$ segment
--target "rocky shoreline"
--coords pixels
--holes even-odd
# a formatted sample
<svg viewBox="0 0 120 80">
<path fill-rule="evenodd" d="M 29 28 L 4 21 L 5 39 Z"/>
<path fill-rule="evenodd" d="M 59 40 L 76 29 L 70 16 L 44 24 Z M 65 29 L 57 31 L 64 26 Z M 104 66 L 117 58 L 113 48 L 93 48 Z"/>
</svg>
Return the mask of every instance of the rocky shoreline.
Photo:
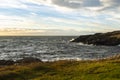
<svg viewBox="0 0 120 80">
<path fill-rule="evenodd" d="M 27 64 L 35 62 L 43 62 L 41 60 L 36 58 L 31 57 L 28 57 L 24 58 L 20 60 L 15 61 L 11 60 L 0 60 L 0 66 L 5 66 L 12 65 L 17 64 L 15 65 L 20 64 Z"/>
<path fill-rule="evenodd" d="M 81 42 L 84 44 L 88 44 L 99 45 L 112 46 L 120 45 L 120 31 L 112 31 L 114 32 L 102 33 L 97 33 L 93 35 L 84 35 L 80 36 L 77 38 L 71 41 L 72 42 L 78 42 L 76 43 Z"/>
<path fill-rule="evenodd" d="M 25 65 L 24 64 L 37 63 L 45 63 L 39 59 L 31 57 L 27 57 L 25 58 L 24 58 L 20 60 L 15 61 L 11 60 L 0 60 L 0 66 L 4 66 L 15 65 L 23 65 L 21 64 Z M 115 55 L 113 56 L 101 59 L 95 60 L 86 60 L 89 61 L 100 61 L 103 60 L 101 61 L 106 60 L 117 60 L 115 59 L 119 60 L 120 59 L 120 55 Z M 77 61 L 75 60 L 64 60 L 67 61 Z M 85 60 L 80 60 L 83 61 L 87 61 Z"/>
</svg>

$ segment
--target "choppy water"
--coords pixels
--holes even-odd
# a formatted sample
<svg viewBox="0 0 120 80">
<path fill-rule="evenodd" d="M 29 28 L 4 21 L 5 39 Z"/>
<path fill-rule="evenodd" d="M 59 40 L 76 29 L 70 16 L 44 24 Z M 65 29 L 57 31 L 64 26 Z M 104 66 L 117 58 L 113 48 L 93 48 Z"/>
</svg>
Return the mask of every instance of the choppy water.
<svg viewBox="0 0 120 80">
<path fill-rule="evenodd" d="M 41 59 L 43 61 L 52 61 L 59 60 L 72 59 L 81 60 L 92 59 L 96 59 L 105 58 L 113 55 L 120 54 L 120 46 L 98 46 L 82 45 L 79 43 L 69 43 L 69 40 L 76 37 L 71 36 L 65 37 L 49 37 L 45 36 L 47 37 L 0 37 L 0 60 L 16 60 L 21 59 L 25 57 L 33 57 Z"/>
</svg>

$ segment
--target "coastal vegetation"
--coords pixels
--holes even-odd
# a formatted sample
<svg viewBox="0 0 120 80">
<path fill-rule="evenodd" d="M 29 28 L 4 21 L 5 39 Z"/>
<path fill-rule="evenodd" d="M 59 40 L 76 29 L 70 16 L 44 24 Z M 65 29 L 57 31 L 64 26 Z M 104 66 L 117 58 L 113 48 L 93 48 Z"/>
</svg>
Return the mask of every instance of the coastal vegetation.
<svg viewBox="0 0 120 80">
<path fill-rule="evenodd" d="M 70 61 L 65 60 L 50 62 L 45 62 L 39 61 L 36 59 L 37 60 L 35 63 L 35 58 L 33 62 L 29 62 L 25 63 L 23 59 L 22 61 L 24 62 L 20 63 L 17 63 L 9 65 L 1 65 L 0 68 L 0 80 L 120 80 L 120 56 L 117 56 L 109 58 L 106 59 L 89 61 L 80 61 L 68 60 Z"/>
</svg>

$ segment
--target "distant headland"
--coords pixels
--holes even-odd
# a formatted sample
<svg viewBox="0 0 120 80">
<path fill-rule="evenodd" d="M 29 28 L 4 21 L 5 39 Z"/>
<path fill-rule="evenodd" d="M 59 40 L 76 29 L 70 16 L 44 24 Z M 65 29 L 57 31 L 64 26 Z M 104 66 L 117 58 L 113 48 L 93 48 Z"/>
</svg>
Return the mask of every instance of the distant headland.
<svg viewBox="0 0 120 80">
<path fill-rule="evenodd" d="M 118 31 L 116 31 L 104 33 L 98 33 L 91 35 L 84 35 L 80 36 L 77 38 L 71 41 L 72 42 L 81 42 L 85 44 L 89 44 L 98 45 L 113 46 L 120 45 L 120 30 Z"/>
</svg>

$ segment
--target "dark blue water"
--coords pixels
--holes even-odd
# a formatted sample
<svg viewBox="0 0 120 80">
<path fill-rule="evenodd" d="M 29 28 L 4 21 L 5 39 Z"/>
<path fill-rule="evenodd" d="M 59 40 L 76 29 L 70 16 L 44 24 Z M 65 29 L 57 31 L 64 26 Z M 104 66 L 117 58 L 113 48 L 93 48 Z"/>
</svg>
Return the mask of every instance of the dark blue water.
<svg viewBox="0 0 120 80">
<path fill-rule="evenodd" d="M 71 36 L 55 37 L 57 36 L 49 37 L 45 36 L 43 37 L 0 37 L 0 60 L 16 60 L 21 59 L 25 57 L 33 57 L 41 59 L 43 61 L 47 61 L 64 60 L 68 59 L 67 60 L 71 59 L 80 60 L 97 59 L 105 58 L 110 56 L 119 54 L 120 52 L 120 46 L 100 46 L 84 45 L 80 43 L 70 43 L 69 40 L 73 39 L 71 38 L 76 38 L 75 36 Z"/>
</svg>

